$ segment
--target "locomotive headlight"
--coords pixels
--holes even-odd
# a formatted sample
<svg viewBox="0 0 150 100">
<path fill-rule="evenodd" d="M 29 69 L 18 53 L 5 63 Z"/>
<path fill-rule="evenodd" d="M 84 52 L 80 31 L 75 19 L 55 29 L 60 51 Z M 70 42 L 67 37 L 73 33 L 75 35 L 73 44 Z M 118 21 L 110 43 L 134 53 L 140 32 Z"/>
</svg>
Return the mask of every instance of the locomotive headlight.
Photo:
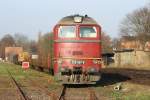
<svg viewBox="0 0 150 100">
<path fill-rule="evenodd" d="M 65 70 L 64 66 L 63 68 L 62 66 L 60 70 L 62 71 L 60 72 L 62 72 L 66 71 Z"/>
<path fill-rule="evenodd" d="M 85 61 L 81 60 L 71 60 L 71 64 L 80 64 L 78 65 L 82 64 L 85 64 Z"/>
<path fill-rule="evenodd" d="M 59 64 L 62 64 L 63 62 L 64 61 L 60 59 L 56 62 Z"/>
<path fill-rule="evenodd" d="M 101 60 L 93 60 L 93 63 L 96 64 L 101 64 Z"/>
<path fill-rule="evenodd" d="M 91 68 L 90 71 L 91 72 L 96 72 L 96 69 L 95 68 Z"/>
<path fill-rule="evenodd" d="M 91 73 L 97 73 L 98 71 L 96 68 L 92 67 L 88 69 L 88 72 Z"/>
<path fill-rule="evenodd" d="M 74 18 L 74 22 L 79 23 L 81 23 L 83 18 L 81 17 L 83 16 L 75 16 Z"/>
</svg>

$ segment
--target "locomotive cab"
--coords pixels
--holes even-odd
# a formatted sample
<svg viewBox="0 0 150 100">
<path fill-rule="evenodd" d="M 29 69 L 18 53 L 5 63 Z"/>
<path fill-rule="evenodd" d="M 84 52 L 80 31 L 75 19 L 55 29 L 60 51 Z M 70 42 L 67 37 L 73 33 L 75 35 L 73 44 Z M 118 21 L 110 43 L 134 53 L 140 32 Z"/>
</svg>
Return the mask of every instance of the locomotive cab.
<svg viewBox="0 0 150 100">
<path fill-rule="evenodd" d="M 58 80 L 59 80 L 66 84 L 84 84 L 96 82 L 100 79 L 101 59 L 102 61 L 101 52 L 101 43 L 100 45 L 101 39 L 101 30 L 100 26 L 96 23 L 96 21 L 91 18 L 87 16 L 73 15 L 75 16 L 69 16 L 65 17 L 61 20 L 57 24 L 54 29 L 54 59 L 53 57 L 54 65 L 54 74 Z"/>
</svg>

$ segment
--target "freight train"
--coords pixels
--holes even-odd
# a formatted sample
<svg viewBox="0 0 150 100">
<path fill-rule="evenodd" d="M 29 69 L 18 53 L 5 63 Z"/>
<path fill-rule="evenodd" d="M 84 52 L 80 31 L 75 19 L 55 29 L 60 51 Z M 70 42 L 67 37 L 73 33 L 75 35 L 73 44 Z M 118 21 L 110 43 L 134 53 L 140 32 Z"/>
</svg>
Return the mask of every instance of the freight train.
<svg viewBox="0 0 150 100">
<path fill-rule="evenodd" d="M 79 15 L 71 15 L 73 16 L 68 16 L 61 19 L 55 26 L 53 30 L 53 34 L 50 34 L 52 38 L 51 39 L 47 38 L 49 34 L 45 36 L 45 38 L 41 40 L 39 40 L 38 45 L 39 45 L 37 55 L 32 55 L 30 58 L 30 65 L 35 68 L 40 68 L 41 70 L 46 69 L 47 69 L 54 74 L 55 78 L 65 84 L 88 84 L 97 82 L 101 77 L 101 72 L 100 74 L 102 64 L 101 37 L 101 28 L 96 21 L 92 18 L 87 16 L 87 15 L 83 16 Z"/>
</svg>

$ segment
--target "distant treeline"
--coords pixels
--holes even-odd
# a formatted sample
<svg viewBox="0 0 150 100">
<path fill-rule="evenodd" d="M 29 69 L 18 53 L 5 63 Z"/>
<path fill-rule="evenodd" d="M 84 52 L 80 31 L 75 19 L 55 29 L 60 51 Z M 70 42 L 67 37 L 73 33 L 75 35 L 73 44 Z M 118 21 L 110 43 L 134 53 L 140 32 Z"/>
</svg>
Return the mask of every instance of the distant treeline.
<svg viewBox="0 0 150 100">
<path fill-rule="evenodd" d="M 8 34 L 4 35 L 0 41 L 0 58 L 3 58 L 4 60 L 5 56 L 5 47 L 23 47 L 23 50 L 26 52 L 28 52 L 32 54 L 36 54 L 39 50 L 40 51 L 39 49 L 45 48 L 45 50 L 51 47 L 52 47 L 51 42 L 52 41 L 51 38 L 52 33 L 46 33 L 43 35 L 42 36 L 40 32 L 39 35 L 39 36 L 38 40 L 31 40 L 26 36 L 22 34 L 18 33 L 14 35 Z"/>
</svg>

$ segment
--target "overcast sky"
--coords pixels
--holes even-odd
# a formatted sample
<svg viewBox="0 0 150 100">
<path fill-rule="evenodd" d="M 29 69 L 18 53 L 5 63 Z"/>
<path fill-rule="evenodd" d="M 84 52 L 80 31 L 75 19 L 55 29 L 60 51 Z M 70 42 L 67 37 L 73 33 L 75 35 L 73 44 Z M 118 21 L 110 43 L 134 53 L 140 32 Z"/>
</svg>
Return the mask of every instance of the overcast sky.
<svg viewBox="0 0 150 100">
<path fill-rule="evenodd" d="M 77 14 L 87 15 L 94 18 L 102 27 L 102 29 L 112 37 L 117 37 L 119 32 L 118 28 L 121 21 L 124 17 L 127 14 L 133 11 L 138 8 L 142 7 L 147 4 L 150 0 L 0 0 L 0 38 L 4 36 L 4 35 L 8 33 L 11 34 L 19 33 L 27 35 L 31 38 L 33 39 L 37 39 L 38 33 L 39 31 L 45 33 L 45 32 L 49 32 L 53 30 L 53 27 L 57 22 L 59 20 L 63 17 L 68 15 Z"/>
</svg>

